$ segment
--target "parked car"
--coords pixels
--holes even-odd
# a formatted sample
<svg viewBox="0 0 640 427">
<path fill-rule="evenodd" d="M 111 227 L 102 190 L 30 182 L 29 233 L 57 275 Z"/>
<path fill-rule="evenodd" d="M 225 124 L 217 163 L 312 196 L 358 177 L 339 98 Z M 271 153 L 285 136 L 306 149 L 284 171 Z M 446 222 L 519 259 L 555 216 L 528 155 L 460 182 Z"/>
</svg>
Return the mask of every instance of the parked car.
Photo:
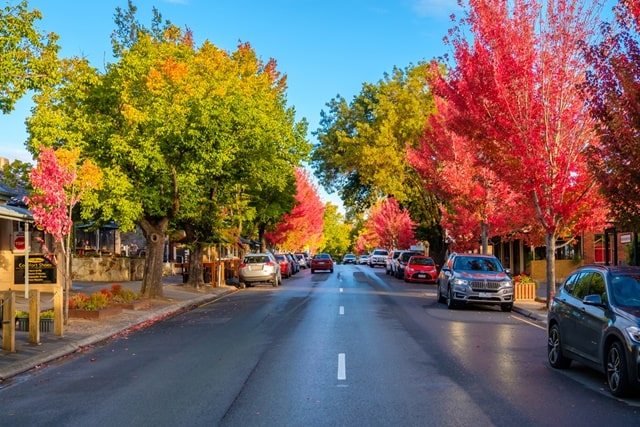
<svg viewBox="0 0 640 427">
<path fill-rule="evenodd" d="M 343 258 L 343 264 L 356 264 L 357 260 L 356 256 L 354 254 L 348 253 L 350 254 L 345 254 L 345 256 Z"/>
<path fill-rule="evenodd" d="M 275 257 L 278 262 L 280 266 L 281 271 L 281 275 L 283 278 L 287 278 L 291 277 L 293 273 L 291 264 L 289 260 L 286 256 L 285 254 L 275 254 Z"/>
<path fill-rule="evenodd" d="M 400 250 L 393 250 L 388 253 L 388 256 L 386 260 L 385 271 L 387 275 L 394 275 L 395 277 L 395 261 L 402 251 Z"/>
<path fill-rule="evenodd" d="M 305 269 L 308 268 L 308 264 L 304 253 L 295 253 L 294 255 L 299 265 L 300 270 L 301 269 Z"/>
<path fill-rule="evenodd" d="M 311 272 L 312 274 L 319 270 L 327 270 L 333 273 L 334 262 L 330 255 L 326 253 L 317 253 L 311 260 Z"/>
<path fill-rule="evenodd" d="M 438 302 L 446 302 L 449 309 L 453 309 L 461 305 L 469 303 L 495 305 L 499 305 L 502 311 L 507 312 L 512 311 L 514 298 L 514 286 L 509 274 L 509 270 L 503 268 L 499 260 L 494 255 L 468 254 L 456 254 L 449 257 L 446 264 L 442 268 L 438 277 L 437 296 Z"/>
<path fill-rule="evenodd" d="M 620 398 L 640 389 L 640 301 L 640 267 L 592 265 L 581 267 L 573 271 L 559 288 L 551 303 L 548 315 L 548 332 L 547 347 L 548 359 L 551 366 L 559 369 L 568 368 L 573 360 L 605 374 L 610 393 Z"/>
<path fill-rule="evenodd" d="M 388 256 L 388 251 L 385 249 L 379 249 L 374 250 L 371 254 L 368 259 L 368 265 L 373 268 L 377 266 L 386 266 L 386 259 Z"/>
<path fill-rule="evenodd" d="M 259 283 L 269 283 L 275 287 L 280 286 L 282 279 L 280 265 L 273 254 L 269 252 L 263 253 L 250 253 L 246 255 L 239 267 L 239 282 L 241 289 Z"/>
<path fill-rule="evenodd" d="M 358 256 L 357 264 L 362 265 L 368 265 L 369 255 L 365 254 Z"/>
<path fill-rule="evenodd" d="M 404 282 L 412 282 L 437 283 L 438 274 L 437 267 L 438 267 L 431 257 L 420 255 L 415 255 L 410 257 L 405 267 L 404 274 Z"/>
<path fill-rule="evenodd" d="M 292 274 L 297 274 L 300 270 L 300 266 L 295 257 L 293 253 L 287 253 L 285 254 L 289 260 L 292 267 Z"/>
<path fill-rule="evenodd" d="M 420 253 L 412 251 L 402 251 L 399 255 L 394 262 L 394 277 L 399 279 L 403 279 L 404 277 L 405 266 L 409 259 L 413 256 L 417 255 L 421 255 Z"/>
</svg>

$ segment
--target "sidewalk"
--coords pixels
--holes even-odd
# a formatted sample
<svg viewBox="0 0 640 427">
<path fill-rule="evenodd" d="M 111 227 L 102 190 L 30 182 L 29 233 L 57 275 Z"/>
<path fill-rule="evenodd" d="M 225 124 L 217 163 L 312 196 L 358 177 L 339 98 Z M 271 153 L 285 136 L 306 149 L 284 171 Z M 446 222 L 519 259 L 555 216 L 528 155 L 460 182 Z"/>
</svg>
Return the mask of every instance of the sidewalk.
<svg viewBox="0 0 640 427">
<path fill-rule="evenodd" d="M 40 344 L 32 344 L 28 342 L 28 332 L 16 332 L 16 352 L 12 353 L 0 349 L 0 382 L 19 374 L 75 352 L 109 338 L 126 332 L 142 325 L 147 325 L 184 310 L 188 310 L 204 303 L 215 300 L 238 289 L 233 286 L 212 287 L 208 286 L 200 290 L 182 286 L 182 275 L 163 277 L 163 289 L 164 299 L 151 301 L 150 308 L 138 310 L 125 310 L 120 314 L 110 318 L 99 320 L 70 319 L 69 324 L 65 325 L 63 337 L 55 337 L 52 332 L 40 332 Z M 110 287 L 112 283 L 80 282 L 73 282 L 73 291 L 83 292 L 88 295 Z M 120 283 L 123 287 L 139 293 L 141 281 Z M 17 296 L 17 307 L 29 306 L 22 296 Z M 43 309 L 48 308 L 46 302 L 42 302 Z"/>
<path fill-rule="evenodd" d="M 99 321 L 79 319 L 71 319 L 65 328 L 63 337 L 56 337 L 50 332 L 40 333 L 41 343 L 37 345 L 28 342 L 28 332 L 16 332 L 16 352 L 12 353 L 0 349 L 0 383 L 14 376 L 73 353 L 112 337 L 161 320 L 166 317 L 184 310 L 188 310 L 206 302 L 213 301 L 237 290 L 235 286 L 207 287 L 199 290 L 182 286 L 182 275 L 163 277 L 163 289 L 164 299 L 151 301 L 151 308 L 138 310 L 125 310 L 119 315 Z M 540 286 L 537 292 L 538 298 L 534 301 L 515 301 L 513 311 L 535 320 L 546 321 L 546 287 Z M 112 283 L 80 282 L 73 282 L 73 289 L 88 295 L 110 287 Z M 141 281 L 121 283 L 121 285 L 136 292 L 140 290 Z M 23 297 L 17 297 L 18 307 L 27 305 Z M 43 302 L 43 309 L 47 308 Z"/>
</svg>

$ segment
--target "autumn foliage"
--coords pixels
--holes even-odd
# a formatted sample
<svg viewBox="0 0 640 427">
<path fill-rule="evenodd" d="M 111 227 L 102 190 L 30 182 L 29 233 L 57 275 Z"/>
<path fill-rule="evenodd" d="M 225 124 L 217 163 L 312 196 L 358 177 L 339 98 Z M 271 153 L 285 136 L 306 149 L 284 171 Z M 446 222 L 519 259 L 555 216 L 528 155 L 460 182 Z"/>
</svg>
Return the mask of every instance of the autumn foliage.
<svg viewBox="0 0 640 427">
<path fill-rule="evenodd" d="M 587 61 L 591 67 L 585 87 L 590 100 L 591 111 L 597 119 L 600 145 L 591 147 L 590 152 L 591 156 L 590 161 L 592 173 L 597 177 L 611 206 L 612 214 L 619 225 L 632 225 L 636 227 L 640 225 L 640 168 L 636 159 L 640 158 L 640 143 L 638 136 L 640 129 L 640 111 L 639 107 L 640 89 L 640 42 L 638 37 L 640 26 L 640 4 L 636 1 L 623 1 L 615 10 L 616 21 L 609 25 L 603 25 L 601 41 L 587 49 Z"/>
<path fill-rule="evenodd" d="M 296 172 L 296 193 L 295 197 L 296 203 L 291 212 L 283 215 L 282 221 L 277 225 L 274 231 L 266 234 L 267 240 L 275 246 L 287 251 L 301 251 L 306 248 L 313 252 L 322 237 L 324 206 L 316 188 L 312 183 L 308 174 L 304 169 L 298 168 Z"/>
<path fill-rule="evenodd" d="M 407 210 L 400 207 L 396 199 L 392 198 L 387 198 L 381 200 L 370 209 L 368 218 L 365 222 L 363 230 L 356 243 L 356 250 L 361 253 L 368 252 L 377 247 L 392 249 L 407 249 L 411 245 L 416 243 L 414 229 L 415 231 L 416 224 L 411 218 Z"/>
</svg>

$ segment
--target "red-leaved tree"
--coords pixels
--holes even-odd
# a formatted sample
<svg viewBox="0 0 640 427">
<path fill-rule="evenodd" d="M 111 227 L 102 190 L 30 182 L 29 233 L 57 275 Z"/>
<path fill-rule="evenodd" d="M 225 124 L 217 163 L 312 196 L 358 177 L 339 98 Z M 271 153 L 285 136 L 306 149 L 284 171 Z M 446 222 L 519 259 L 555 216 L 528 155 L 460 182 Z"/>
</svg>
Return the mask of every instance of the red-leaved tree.
<svg viewBox="0 0 640 427">
<path fill-rule="evenodd" d="M 600 3 L 577 0 L 520 1 L 496 0 L 469 0 L 468 14 L 459 22 L 471 30 L 472 40 L 467 40 L 462 30 L 454 29 L 448 42 L 453 48 L 455 62 L 444 76 L 439 65 L 434 63 L 431 85 L 435 94 L 453 104 L 452 115 L 446 118 L 446 125 L 449 130 L 467 138 L 479 152 L 477 157 L 514 191 L 527 197 L 545 234 L 547 268 L 548 302 L 555 291 L 555 254 L 558 237 L 570 232 L 576 233 L 590 227 L 602 227 L 606 212 L 594 179 L 588 174 L 585 148 L 597 142 L 592 121 L 578 86 L 584 82 L 586 67 L 578 43 L 590 39 L 596 26 Z"/>
<path fill-rule="evenodd" d="M 611 206 L 612 214 L 621 226 L 627 225 L 636 228 L 640 226 L 640 165 L 637 161 L 640 156 L 640 79 L 640 4 L 636 1 L 622 1 L 615 9 L 616 20 L 610 25 L 604 25 L 600 42 L 586 49 L 586 58 L 591 67 L 585 87 L 590 100 L 591 111 L 598 120 L 598 128 L 601 145 L 591 148 L 591 159 L 592 171 L 600 182 L 605 195 Z"/>
<path fill-rule="evenodd" d="M 391 249 L 401 248 L 406 250 L 411 245 L 416 243 L 414 230 L 417 225 L 411 218 L 409 212 L 405 209 L 401 209 L 395 198 L 386 198 L 379 202 L 370 209 L 368 221 L 371 229 L 377 237 L 377 244 L 381 247 Z"/>
<path fill-rule="evenodd" d="M 457 251 L 475 250 L 482 244 L 483 253 L 487 252 L 488 236 L 505 236 L 522 238 L 522 230 L 527 230 L 527 236 L 531 235 L 531 218 L 535 216 L 531 206 L 526 204 L 523 195 L 513 191 L 499 177 L 492 168 L 482 163 L 476 146 L 467 138 L 448 130 L 444 124 L 446 119 L 456 115 L 451 112 L 452 105 L 447 104 L 442 98 L 436 98 L 437 112 L 429 117 L 429 126 L 418 149 L 408 149 L 407 160 L 423 179 L 427 190 L 441 199 L 441 223 L 450 250 Z M 439 176 L 437 180 L 429 179 L 434 176 Z"/>
<path fill-rule="evenodd" d="M 273 232 L 265 233 L 267 240 L 273 245 L 283 250 L 295 252 L 307 249 L 311 252 L 314 252 L 322 237 L 324 206 L 316 188 L 311 181 L 309 175 L 304 169 L 298 168 L 296 172 L 296 204 L 290 213 L 284 215 L 282 221 L 278 224 Z"/>
<path fill-rule="evenodd" d="M 68 305 L 69 291 L 71 287 L 71 250 L 70 239 L 73 223 L 71 215 L 74 207 L 91 189 L 99 188 L 101 177 L 101 171 L 91 161 L 87 160 L 80 162 L 78 150 L 60 149 L 56 151 L 51 148 L 42 148 L 37 159 L 37 166 L 30 172 L 30 182 L 34 190 L 26 201 L 33 214 L 35 224 L 45 232 L 52 235 L 55 241 L 55 259 L 64 261 L 56 263 L 58 275 L 62 278 L 63 288 L 65 292 L 64 305 L 64 323 L 68 322 Z"/>
</svg>

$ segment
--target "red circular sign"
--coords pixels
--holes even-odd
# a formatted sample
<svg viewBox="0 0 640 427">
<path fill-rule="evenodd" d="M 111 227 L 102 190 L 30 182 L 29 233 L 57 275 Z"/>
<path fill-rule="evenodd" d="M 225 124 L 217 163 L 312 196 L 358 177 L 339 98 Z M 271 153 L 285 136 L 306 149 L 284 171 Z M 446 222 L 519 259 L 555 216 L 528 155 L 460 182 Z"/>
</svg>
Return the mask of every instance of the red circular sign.
<svg viewBox="0 0 640 427">
<path fill-rule="evenodd" d="M 14 245 L 15 249 L 20 250 L 24 250 L 25 248 L 25 240 L 24 236 L 17 236 L 14 241 Z"/>
</svg>

